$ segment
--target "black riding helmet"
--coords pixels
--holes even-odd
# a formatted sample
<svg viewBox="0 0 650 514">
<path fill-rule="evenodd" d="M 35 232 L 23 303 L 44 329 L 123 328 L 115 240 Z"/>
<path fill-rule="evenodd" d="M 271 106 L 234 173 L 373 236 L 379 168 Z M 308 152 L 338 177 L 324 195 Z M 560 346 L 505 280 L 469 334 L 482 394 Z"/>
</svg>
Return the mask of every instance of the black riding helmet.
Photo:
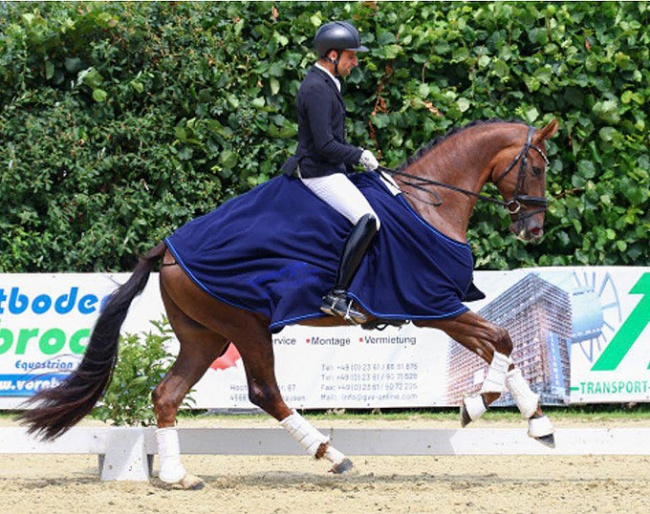
<svg viewBox="0 0 650 514">
<path fill-rule="evenodd" d="M 330 50 L 336 50 L 340 53 L 341 51 L 346 50 L 361 52 L 367 52 L 369 49 L 362 45 L 358 31 L 351 23 L 337 21 L 327 23 L 323 25 L 318 29 L 313 42 L 314 48 L 320 58 L 325 58 Z"/>
</svg>

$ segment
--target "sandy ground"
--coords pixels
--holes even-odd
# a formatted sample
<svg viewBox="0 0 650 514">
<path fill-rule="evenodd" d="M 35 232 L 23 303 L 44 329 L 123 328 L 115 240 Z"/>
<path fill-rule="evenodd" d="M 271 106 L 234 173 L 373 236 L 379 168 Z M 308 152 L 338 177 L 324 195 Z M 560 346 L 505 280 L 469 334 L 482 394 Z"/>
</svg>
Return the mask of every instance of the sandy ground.
<svg viewBox="0 0 650 514">
<path fill-rule="evenodd" d="M 354 457 L 356 469 L 351 475 L 337 476 L 328 473 L 329 464 L 306 457 L 226 456 L 187 456 L 183 458 L 187 469 L 205 479 L 206 487 L 199 491 L 162 491 L 145 482 L 103 482 L 99 480 L 96 456 L 40 455 L 0 455 L 0 495 L 3 511 L 16 514 L 149 513 L 310 513 L 544 513 L 647 513 L 650 487 L 650 456 L 546 456 Z M 216 419 L 182 420 L 180 426 L 277 427 L 274 422 L 265 417 L 244 420 L 220 417 Z M 454 423 L 413 420 L 371 423 L 377 427 L 457 428 Z M 561 426 L 612 427 L 612 422 L 565 422 Z M 358 421 L 315 421 L 316 426 L 356 426 Z M 617 422 L 616 426 L 650 426 L 650 420 Z M 511 422 L 492 423 L 480 421 L 482 427 L 513 426 Z M 0 424 L 6 426 L 12 423 L 4 419 Z"/>
</svg>

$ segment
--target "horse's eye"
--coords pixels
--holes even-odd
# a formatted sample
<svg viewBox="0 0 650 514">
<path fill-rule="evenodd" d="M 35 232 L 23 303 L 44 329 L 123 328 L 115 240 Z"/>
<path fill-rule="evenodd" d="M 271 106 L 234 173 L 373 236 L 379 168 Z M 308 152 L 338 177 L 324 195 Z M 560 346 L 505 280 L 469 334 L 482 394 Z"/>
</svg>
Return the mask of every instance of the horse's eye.
<svg viewBox="0 0 650 514">
<path fill-rule="evenodd" d="M 537 176 L 539 176 L 542 174 L 543 170 L 543 168 L 533 166 L 532 169 L 533 174 Z"/>
</svg>

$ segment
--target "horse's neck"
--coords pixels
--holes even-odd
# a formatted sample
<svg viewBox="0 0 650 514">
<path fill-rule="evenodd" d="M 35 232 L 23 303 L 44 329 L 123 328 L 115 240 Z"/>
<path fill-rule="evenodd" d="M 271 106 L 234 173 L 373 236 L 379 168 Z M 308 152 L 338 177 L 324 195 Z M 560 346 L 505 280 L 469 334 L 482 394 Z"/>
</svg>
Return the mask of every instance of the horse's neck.
<svg viewBox="0 0 650 514">
<path fill-rule="evenodd" d="M 489 179 L 490 171 L 489 165 L 501 146 L 495 139 L 494 131 L 488 136 L 488 130 L 475 130 L 476 137 L 453 137 L 443 141 L 429 152 L 405 169 L 406 173 L 466 190 L 479 193 Z M 435 194 L 430 194 L 400 183 L 414 209 L 437 230 L 457 241 L 466 242 L 468 223 L 473 209 L 477 198 L 438 186 L 424 186 Z"/>
</svg>

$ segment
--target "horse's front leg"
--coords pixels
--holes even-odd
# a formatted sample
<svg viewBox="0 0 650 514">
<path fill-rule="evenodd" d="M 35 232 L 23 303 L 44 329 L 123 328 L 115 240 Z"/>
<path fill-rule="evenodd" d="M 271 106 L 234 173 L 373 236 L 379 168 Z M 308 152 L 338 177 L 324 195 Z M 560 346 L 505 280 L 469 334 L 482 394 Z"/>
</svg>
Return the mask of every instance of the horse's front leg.
<svg viewBox="0 0 650 514">
<path fill-rule="evenodd" d="M 471 422 L 479 419 L 486 411 L 488 407 L 500 397 L 506 387 L 511 394 L 523 418 L 528 420 L 530 436 L 549 446 L 554 446 L 554 429 L 549 419 L 543 414 L 539 401 L 539 395 L 533 392 L 521 373 L 520 369 L 515 367 L 510 357 L 513 345 L 507 330 L 486 320 L 473 312 L 469 311 L 453 319 L 435 321 L 417 322 L 416 326 L 426 326 L 442 330 L 463 346 L 485 360 L 489 365 L 488 371 L 478 395 L 464 398 L 461 407 L 461 426 L 465 427 Z"/>
<path fill-rule="evenodd" d="M 427 326 L 442 330 L 457 342 L 486 361 L 489 365 L 488 371 L 478 395 L 465 398 L 461 406 L 461 422 L 463 427 L 480 418 L 485 412 L 488 406 L 499 399 L 505 387 L 506 375 L 513 366 L 510 357 L 513 347 L 509 334 L 506 330 L 469 311 L 453 319 L 421 322 L 415 323 L 419 326 Z"/>
</svg>

